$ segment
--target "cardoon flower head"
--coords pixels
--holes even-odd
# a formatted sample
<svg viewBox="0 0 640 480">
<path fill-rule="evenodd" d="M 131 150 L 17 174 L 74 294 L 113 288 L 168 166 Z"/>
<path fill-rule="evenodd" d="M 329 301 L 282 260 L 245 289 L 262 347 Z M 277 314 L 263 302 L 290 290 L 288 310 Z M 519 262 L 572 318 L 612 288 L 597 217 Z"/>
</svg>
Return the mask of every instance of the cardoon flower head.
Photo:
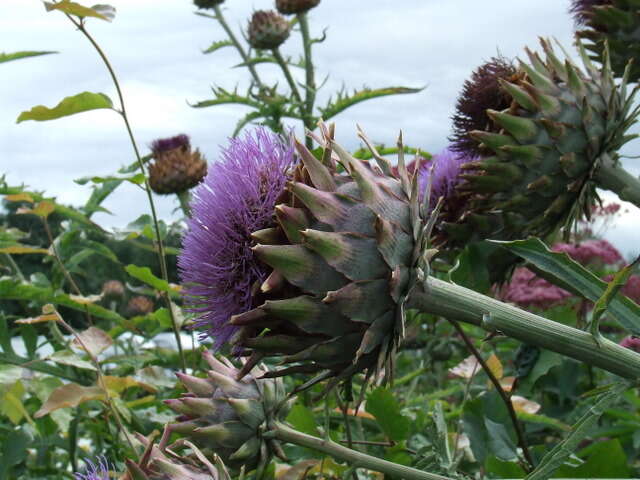
<svg viewBox="0 0 640 480">
<path fill-rule="evenodd" d="M 159 139 L 153 141 L 151 145 L 151 149 L 154 155 L 157 155 L 161 153 L 179 148 L 190 147 L 190 140 L 187 134 L 180 134 L 175 136 L 167 138 Z"/>
<path fill-rule="evenodd" d="M 599 6 L 607 5 L 611 4 L 611 0 L 572 0 L 572 4 L 569 12 L 572 14 L 577 25 L 584 25 L 588 23 L 591 13 L 594 7 Z"/>
<path fill-rule="evenodd" d="M 473 155 L 481 154 L 478 142 L 469 135 L 473 130 L 481 130 L 492 131 L 493 122 L 486 113 L 487 109 L 501 111 L 509 107 L 512 100 L 510 95 L 500 87 L 499 79 L 506 80 L 516 74 L 516 69 L 511 61 L 500 56 L 492 58 L 474 71 L 469 79 L 465 81 L 462 91 L 457 100 L 455 113 L 452 118 L 453 124 L 453 133 L 451 137 L 453 150 Z"/>
<path fill-rule="evenodd" d="M 283 191 L 288 178 L 288 173 L 294 162 L 293 147 L 278 136 L 261 128 L 238 139 L 231 139 L 229 144 L 222 152 L 222 160 L 211 166 L 204 181 L 195 191 L 191 205 L 192 217 L 189 221 L 189 230 L 183 241 L 183 249 L 178 261 L 182 281 L 185 285 L 185 299 L 190 310 L 201 315 L 195 326 L 204 328 L 215 340 L 214 347 L 218 348 L 231 337 L 237 327 L 227 324 L 232 315 L 252 309 L 252 290 L 256 284 L 263 281 L 270 269 L 258 261 L 251 249 L 256 243 L 250 238 L 252 232 L 272 226 L 276 201 Z"/>
<path fill-rule="evenodd" d="M 472 162 L 476 158 L 464 153 L 454 152 L 451 148 L 447 148 L 427 161 L 421 163 L 419 182 L 421 192 L 425 192 L 429 181 L 430 174 L 432 175 L 431 182 L 431 193 L 430 204 L 433 208 L 440 197 L 444 197 L 445 200 L 452 195 L 461 179 L 459 176 L 463 164 Z"/>
<path fill-rule="evenodd" d="M 74 473 L 75 480 L 109 480 L 109 465 L 104 456 L 97 457 L 97 464 L 88 459 L 85 459 L 87 466 L 85 473 Z"/>
<path fill-rule="evenodd" d="M 594 239 L 575 244 L 560 243 L 553 246 L 552 250 L 556 252 L 565 252 L 574 260 L 584 265 L 596 263 L 600 263 L 606 265 L 615 265 L 619 263 L 623 260 L 619 251 L 607 241 L 603 239 Z"/>
</svg>

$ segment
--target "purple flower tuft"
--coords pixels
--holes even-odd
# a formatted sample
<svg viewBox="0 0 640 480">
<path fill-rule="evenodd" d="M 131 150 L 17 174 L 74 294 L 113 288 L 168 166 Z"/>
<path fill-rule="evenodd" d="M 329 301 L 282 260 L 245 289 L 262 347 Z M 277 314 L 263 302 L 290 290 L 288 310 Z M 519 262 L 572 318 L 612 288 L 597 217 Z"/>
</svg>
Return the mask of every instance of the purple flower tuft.
<svg viewBox="0 0 640 480">
<path fill-rule="evenodd" d="M 97 464 L 87 458 L 85 461 L 87 465 L 85 473 L 74 473 L 75 480 L 109 480 L 109 465 L 104 456 L 97 457 Z"/>
<path fill-rule="evenodd" d="M 420 191 L 424 193 L 427 188 L 432 165 L 433 169 L 431 184 L 430 204 L 433 209 L 440 197 L 444 197 L 445 202 L 454 192 L 455 188 L 460 181 L 459 175 L 463 164 L 475 161 L 477 158 L 464 153 L 458 153 L 449 148 L 447 148 L 427 161 L 421 163 L 419 182 Z"/>
<path fill-rule="evenodd" d="M 207 334 L 214 338 L 214 348 L 218 348 L 232 336 L 238 327 L 227 324 L 231 316 L 253 308 L 251 291 L 255 284 L 265 279 L 270 269 L 256 260 L 251 248 L 256 243 L 251 240 L 251 233 L 274 225 L 274 208 L 285 187 L 289 172 L 294 163 L 294 153 L 293 146 L 264 128 L 259 128 L 240 139 L 231 139 L 228 147 L 222 151 L 222 160 L 211 166 L 202 184 L 196 189 L 191 203 L 192 217 L 189 221 L 189 229 L 183 241 L 183 248 L 178 260 L 178 264 L 183 284 L 186 303 L 189 310 L 200 315 L 195 327 L 205 328 Z"/>
<path fill-rule="evenodd" d="M 183 147 L 190 147 L 190 140 L 188 135 L 184 134 L 180 134 L 173 137 L 158 139 L 152 142 L 151 149 L 154 155 L 172 150 Z"/>
<path fill-rule="evenodd" d="M 619 251 L 607 241 L 602 239 L 594 239 L 575 244 L 559 243 L 553 246 L 552 250 L 556 252 L 565 252 L 574 260 L 584 265 L 593 264 L 616 265 L 620 263 L 623 259 Z"/>
<path fill-rule="evenodd" d="M 594 7 L 599 6 L 608 5 L 612 3 L 611 0 L 572 0 L 572 4 L 569 12 L 572 14 L 577 25 L 586 25 L 590 18 L 590 13 Z"/>
<path fill-rule="evenodd" d="M 640 353 L 640 337 L 634 336 L 627 336 L 618 344 L 621 346 L 630 349 L 638 353 Z"/>
</svg>

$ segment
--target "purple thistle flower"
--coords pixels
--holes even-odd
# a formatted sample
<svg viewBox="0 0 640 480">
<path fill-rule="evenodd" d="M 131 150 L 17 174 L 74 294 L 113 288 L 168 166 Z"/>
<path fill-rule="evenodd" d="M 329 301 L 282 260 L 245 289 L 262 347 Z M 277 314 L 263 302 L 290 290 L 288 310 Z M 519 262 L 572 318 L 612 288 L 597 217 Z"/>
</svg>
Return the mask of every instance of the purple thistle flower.
<svg viewBox="0 0 640 480">
<path fill-rule="evenodd" d="M 285 187 L 289 172 L 294 163 L 294 150 L 292 145 L 262 127 L 240 139 L 230 139 L 230 144 L 222 153 L 222 160 L 211 166 L 202 184 L 196 189 L 191 203 L 192 217 L 189 221 L 189 230 L 183 240 L 183 249 L 177 261 L 183 283 L 186 303 L 190 311 L 200 314 L 195 326 L 205 328 L 207 334 L 214 338 L 214 348 L 220 348 L 238 328 L 227 323 L 231 316 L 251 309 L 251 291 L 255 284 L 264 280 L 271 269 L 257 261 L 251 248 L 255 244 L 250 237 L 252 232 L 274 225 L 274 208 Z"/>
<path fill-rule="evenodd" d="M 98 456 L 97 459 L 97 464 L 92 461 L 88 459 L 84 459 L 87 465 L 85 473 L 74 473 L 75 480 L 109 480 L 109 464 L 104 456 Z"/>
<path fill-rule="evenodd" d="M 154 155 L 158 155 L 158 154 L 179 148 L 190 147 L 190 140 L 188 135 L 184 134 L 180 134 L 175 136 L 167 138 L 159 139 L 153 141 L 151 145 L 151 149 Z"/>
<path fill-rule="evenodd" d="M 454 192 L 456 187 L 461 180 L 459 176 L 463 164 L 475 161 L 477 158 L 464 153 L 454 152 L 451 148 L 447 148 L 430 159 L 421 163 L 419 181 L 419 185 L 420 191 L 424 193 L 427 188 L 432 165 L 433 167 L 431 186 L 430 204 L 431 208 L 435 207 L 437 202 L 440 197 L 444 197 L 445 202 Z"/>
</svg>

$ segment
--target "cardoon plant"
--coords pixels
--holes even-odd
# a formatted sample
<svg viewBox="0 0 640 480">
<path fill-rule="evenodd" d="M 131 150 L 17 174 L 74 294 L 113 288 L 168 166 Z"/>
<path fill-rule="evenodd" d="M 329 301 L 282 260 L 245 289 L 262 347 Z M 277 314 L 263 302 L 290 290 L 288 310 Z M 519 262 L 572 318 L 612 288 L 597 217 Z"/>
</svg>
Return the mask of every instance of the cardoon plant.
<svg viewBox="0 0 640 480">
<path fill-rule="evenodd" d="M 89 459 L 85 460 L 87 465 L 84 473 L 74 473 L 75 480 L 109 480 L 109 464 L 104 456 L 102 456 L 97 458 L 97 461 L 95 462 Z"/>
<path fill-rule="evenodd" d="M 602 68 L 598 69 L 592 64 L 581 44 L 577 44 L 584 64 L 584 70 L 567 59 L 560 59 L 548 41 L 541 40 L 544 56 L 527 50 L 528 62 L 521 61 L 513 74 L 508 63 L 491 62 L 475 72 L 462 95 L 454 122 L 456 129 L 455 137 L 457 148 L 482 154 L 482 159 L 466 169 L 460 190 L 474 194 L 466 204 L 466 211 L 455 224 L 447 226 L 453 237 L 463 243 L 472 238 L 519 239 L 531 235 L 545 237 L 589 213 L 598 200 L 596 187 L 613 190 L 622 198 L 640 205 L 640 181 L 621 168 L 618 153 L 621 147 L 633 137 L 627 132 L 640 113 L 640 107 L 634 106 L 635 91 L 627 92 L 628 75 L 620 84 L 615 84 L 607 51 L 604 52 Z"/>
<path fill-rule="evenodd" d="M 206 217 L 211 212 L 225 211 L 226 195 L 246 190 L 247 186 L 224 178 L 218 181 L 234 185 L 225 196 L 205 195 L 195 200 L 193 231 L 187 238 L 180 263 L 184 278 L 191 278 L 190 295 L 200 299 L 201 322 L 216 338 L 216 346 L 227 340 L 238 352 L 251 357 L 242 372 L 247 372 L 263 358 L 277 357 L 285 367 L 266 376 L 296 373 L 318 374 L 300 388 L 306 388 L 322 380 L 331 379 L 327 388 L 361 371 L 371 378 L 392 366 L 396 348 L 404 333 L 405 310 L 409 307 L 494 329 L 529 343 L 553 350 L 636 379 L 640 365 L 640 356 L 609 341 L 598 344 L 590 334 L 541 318 L 477 293 L 429 276 L 429 261 L 436 252 L 429 248 L 428 239 L 436 217 L 424 202 L 420 202 L 419 173 L 409 176 L 402 155 L 396 176 L 387 160 L 376 154 L 377 167 L 351 157 L 325 130 L 324 154 L 318 159 L 300 143 L 295 144 L 302 162 L 280 179 L 283 191 L 273 193 L 274 207 L 254 210 L 266 218 L 262 229 L 251 232 L 253 224 L 235 225 L 236 243 L 217 243 L 222 228 L 215 229 Z M 248 281 L 227 267 L 243 264 L 234 261 L 238 247 L 257 274 Z M 224 173 L 234 180 L 243 174 L 230 168 Z M 218 269 L 211 259 L 222 258 L 226 269 Z M 262 183 L 259 176 L 246 178 L 258 188 Z M 226 308 L 210 309 L 219 302 Z M 345 171 L 338 172 L 337 161 Z M 230 309 L 228 299 L 235 299 Z"/>
</svg>

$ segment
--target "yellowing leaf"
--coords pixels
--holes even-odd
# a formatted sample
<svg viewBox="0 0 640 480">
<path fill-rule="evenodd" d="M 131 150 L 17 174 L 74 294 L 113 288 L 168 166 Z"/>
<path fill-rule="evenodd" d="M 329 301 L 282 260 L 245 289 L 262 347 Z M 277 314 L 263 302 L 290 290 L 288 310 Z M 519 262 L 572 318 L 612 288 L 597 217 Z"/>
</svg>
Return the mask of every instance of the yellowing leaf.
<svg viewBox="0 0 640 480">
<path fill-rule="evenodd" d="M 491 354 L 486 363 L 490 370 L 497 379 L 501 379 L 503 376 L 503 367 L 499 359 L 495 354 Z"/>
<path fill-rule="evenodd" d="M 111 376 L 105 375 L 103 378 L 106 388 L 119 394 L 120 393 L 128 388 L 139 387 L 144 389 L 152 393 L 156 392 L 157 388 L 153 385 L 141 382 L 130 376 L 123 377 Z"/>
<path fill-rule="evenodd" d="M 96 386 L 86 387 L 74 383 L 70 383 L 62 386 L 54 390 L 43 405 L 34 415 L 36 418 L 40 418 L 58 409 L 62 408 L 75 407 L 87 401 L 94 400 L 101 400 L 105 399 L 105 393 L 101 388 Z"/>
<path fill-rule="evenodd" d="M 73 341 L 73 346 L 84 350 L 92 356 L 97 356 L 114 343 L 112 339 L 105 331 L 93 326 L 80 333 Z"/>
<path fill-rule="evenodd" d="M 34 203 L 34 199 L 33 198 L 29 193 L 23 192 L 23 193 L 7 195 L 5 196 L 5 200 L 13 202 L 20 202 L 25 201 L 30 203 Z"/>
<path fill-rule="evenodd" d="M 25 392 L 24 387 L 19 379 L 1 396 L 0 407 L 0 411 L 14 424 L 18 424 L 25 415 L 26 412 L 20 400 Z"/>
<path fill-rule="evenodd" d="M 530 414 L 534 414 L 538 412 L 541 408 L 540 404 L 534 401 L 524 398 L 526 397 L 515 395 L 511 397 L 511 401 L 515 411 Z"/>
<path fill-rule="evenodd" d="M 453 368 L 449 369 L 449 374 L 453 376 L 468 379 L 474 376 L 481 368 L 478 363 L 476 359 L 473 355 L 470 355 Z"/>
<path fill-rule="evenodd" d="M 44 2 L 46 11 L 59 10 L 68 14 L 77 16 L 81 18 L 90 17 L 98 18 L 107 21 L 111 21 L 114 15 L 103 12 L 104 8 L 110 6 L 104 5 L 97 5 L 91 8 L 68 0 L 63 0 L 57 3 Z M 112 7 L 110 7 L 114 11 L 116 10 Z"/>
<path fill-rule="evenodd" d="M 44 121 L 51 120 L 95 109 L 109 109 L 113 107 L 112 102 L 108 96 L 102 93 L 82 92 L 82 93 L 64 98 L 59 104 L 52 108 L 49 108 L 41 105 L 33 107 L 31 110 L 22 112 L 17 119 L 17 124 L 27 120 Z"/>
<path fill-rule="evenodd" d="M 78 368 L 96 371 L 96 367 L 90 362 L 83 359 L 73 352 L 69 350 L 62 350 L 52 353 L 48 358 L 56 363 L 66 365 L 74 366 Z"/>
<path fill-rule="evenodd" d="M 29 247 L 21 245 L 12 246 L 0 248 L 0 253 L 13 254 L 49 254 L 49 251 L 46 249 Z"/>
<path fill-rule="evenodd" d="M 102 300 L 103 296 L 102 294 L 91 295 L 89 296 L 84 296 L 69 294 L 69 298 L 74 301 L 81 304 L 92 304 Z"/>
<path fill-rule="evenodd" d="M 32 324 L 48 322 L 53 321 L 58 321 L 59 316 L 55 313 L 50 314 L 44 314 L 37 317 L 16 320 L 15 323 L 22 324 Z"/>
</svg>

